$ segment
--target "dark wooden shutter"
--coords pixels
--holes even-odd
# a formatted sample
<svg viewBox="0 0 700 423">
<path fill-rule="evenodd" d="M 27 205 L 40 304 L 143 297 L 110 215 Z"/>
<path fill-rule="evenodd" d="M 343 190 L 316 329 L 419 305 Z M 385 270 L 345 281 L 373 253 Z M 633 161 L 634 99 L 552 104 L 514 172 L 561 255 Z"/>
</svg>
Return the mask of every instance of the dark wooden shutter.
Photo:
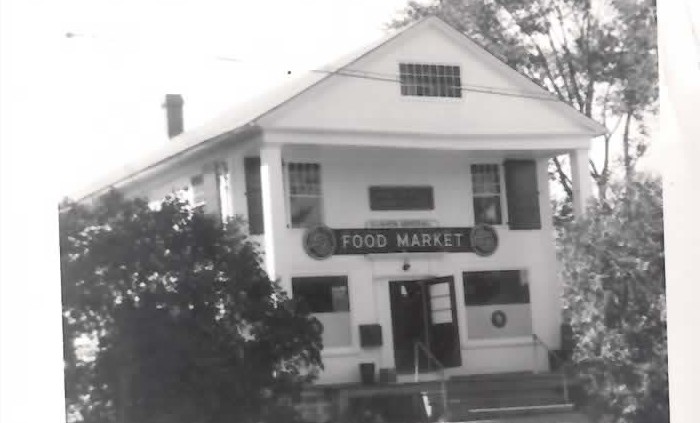
<svg viewBox="0 0 700 423">
<path fill-rule="evenodd" d="M 252 235 L 264 234 L 263 209 L 262 200 L 261 181 L 260 169 L 261 165 L 259 157 L 246 157 L 244 160 L 245 176 L 246 191 L 248 214 L 249 233 Z"/>
<path fill-rule="evenodd" d="M 507 197 L 508 217 L 510 229 L 517 230 L 541 229 L 541 223 L 539 201 L 539 193 L 537 183 L 537 169 L 535 160 L 508 160 L 504 163 L 505 169 L 506 197 Z"/>
</svg>

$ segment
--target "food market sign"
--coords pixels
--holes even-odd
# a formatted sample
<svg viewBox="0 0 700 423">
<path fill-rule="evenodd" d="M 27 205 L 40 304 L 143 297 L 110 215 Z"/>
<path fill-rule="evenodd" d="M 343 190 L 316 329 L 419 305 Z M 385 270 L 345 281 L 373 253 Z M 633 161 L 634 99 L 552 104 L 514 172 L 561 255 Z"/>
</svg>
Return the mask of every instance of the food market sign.
<svg viewBox="0 0 700 423">
<path fill-rule="evenodd" d="M 466 227 L 436 228 L 401 228 L 365 229 L 333 229 L 323 226 L 312 228 L 305 233 L 303 241 L 305 250 L 309 256 L 318 259 L 323 259 L 335 255 L 354 255 L 400 253 L 439 252 L 455 253 L 460 252 L 473 252 L 480 255 L 491 255 L 495 250 L 498 243 L 496 232 L 492 227 L 485 225 L 479 225 L 473 228 Z"/>
</svg>

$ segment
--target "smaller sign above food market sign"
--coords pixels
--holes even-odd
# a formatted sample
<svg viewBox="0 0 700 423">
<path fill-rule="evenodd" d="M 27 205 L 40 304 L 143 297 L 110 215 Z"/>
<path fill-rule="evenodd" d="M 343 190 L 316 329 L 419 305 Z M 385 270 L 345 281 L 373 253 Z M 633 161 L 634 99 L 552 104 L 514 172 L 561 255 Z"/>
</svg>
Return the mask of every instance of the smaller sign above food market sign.
<svg viewBox="0 0 700 423">
<path fill-rule="evenodd" d="M 323 259 L 335 255 L 354 255 L 400 253 L 445 252 L 449 253 L 472 252 L 482 255 L 491 255 L 495 250 L 498 243 L 496 232 L 492 227 L 485 225 L 480 225 L 473 228 L 465 227 L 459 227 L 441 228 L 437 227 L 425 228 L 393 228 L 371 229 L 333 229 L 323 226 L 308 229 L 304 236 L 304 248 L 308 255 L 317 259 Z"/>
</svg>

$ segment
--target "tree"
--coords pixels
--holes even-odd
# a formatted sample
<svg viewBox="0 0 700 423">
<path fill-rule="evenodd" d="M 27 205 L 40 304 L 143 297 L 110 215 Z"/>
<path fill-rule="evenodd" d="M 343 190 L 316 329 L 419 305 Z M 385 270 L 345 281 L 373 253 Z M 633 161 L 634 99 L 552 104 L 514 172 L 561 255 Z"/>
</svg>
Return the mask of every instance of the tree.
<svg viewBox="0 0 700 423">
<path fill-rule="evenodd" d="M 607 127 L 610 132 L 604 136 L 604 156 L 601 163 L 590 162 L 591 175 L 595 179 L 601 199 L 605 197 L 612 172 L 611 161 L 611 143 L 622 124 L 622 151 L 625 173 L 631 174 L 636 161 L 646 150 L 646 133 L 645 118 L 650 114 L 655 114 L 658 95 L 658 85 L 655 0 L 612 0 L 599 2 L 588 0 L 439 0 L 428 4 L 411 0 L 401 16 L 389 25 L 397 29 L 428 15 L 438 15 L 508 64 L 560 98 L 585 115 L 595 119 Z M 553 158 L 551 169 L 552 179 L 558 181 L 568 197 L 572 196 L 571 181 L 566 170 L 565 157 Z"/>
<path fill-rule="evenodd" d="M 590 410 L 600 415 L 608 415 L 614 422 L 660 423 L 669 421 L 666 328 L 662 194 L 660 180 L 639 174 L 625 183 L 612 183 L 609 201 L 598 201 L 591 205 L 585 218 L 577 218 L 575 222 L 563 226 L 559 250 L 565 282 L 565 314 L 572 327 L 576 344 L 573 355 L 573 361 L 582 376 Z"/>
<path fill-rule="evenodd" d="M 64 204 L 60 216 L 60 236 L 67 394 L 69 418 L 94 422 L 248 422 L 271 421 L 280 410 L 279 398 L 295 394 L 303 384 L 313 380 L 321 366 L 321 325 L 287 296 L 277 283 L 269 280 L 261 268 L 254 246 L 247 241 L 235 221 L 222 226 L 175 198 L 166 199 L 158 210 L 151 210 L 143 200 L 124 200 L 119 194 L 110 193 L 92 210 L 78 204 Z M 75 349 L 84 339 L 91 339 L 94 345 L 91 354 Z"/>
</svg>

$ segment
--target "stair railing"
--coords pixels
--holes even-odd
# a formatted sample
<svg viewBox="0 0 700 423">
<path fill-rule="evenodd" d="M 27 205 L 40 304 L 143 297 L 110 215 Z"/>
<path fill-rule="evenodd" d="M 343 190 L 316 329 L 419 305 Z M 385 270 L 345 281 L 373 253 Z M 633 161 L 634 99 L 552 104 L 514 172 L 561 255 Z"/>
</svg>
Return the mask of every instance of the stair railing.
<svg viewBox="0 0 700 423">
<path fill-rule="evenodd" d="M 563 394 L 566 402 L 570 404 L 570 400 L 568 386 L 568 380 L 565 367 L 566 363 L 556 354 L 552 350 L 538 335 L 533 333 L 532 335 L 533 343 L 533 350 L 534 354 L 533 359 L 533 373 L 538 373 L 536 368 L 537 364 L 536 356 L 537 358 L 537 348 L 538 346 L 544 349 L 549 357 L 552 357 L 562 370 L 561 373 L 562 377 L 563 389 Z"/>
<path fill-rule="evenodd" d="M 414 341 L 414 381 L 419 383 L 419 353 L 423 352 L 428 360 L 433 363 L 439 372 L 440 376 L 441 395 L 443 411 L 443 420 L 449 421 L 448 415 L 449 415 L 448 405 L 447 382 L 445 367 L 423 343 L 419 341 Z"/>
</svg>

